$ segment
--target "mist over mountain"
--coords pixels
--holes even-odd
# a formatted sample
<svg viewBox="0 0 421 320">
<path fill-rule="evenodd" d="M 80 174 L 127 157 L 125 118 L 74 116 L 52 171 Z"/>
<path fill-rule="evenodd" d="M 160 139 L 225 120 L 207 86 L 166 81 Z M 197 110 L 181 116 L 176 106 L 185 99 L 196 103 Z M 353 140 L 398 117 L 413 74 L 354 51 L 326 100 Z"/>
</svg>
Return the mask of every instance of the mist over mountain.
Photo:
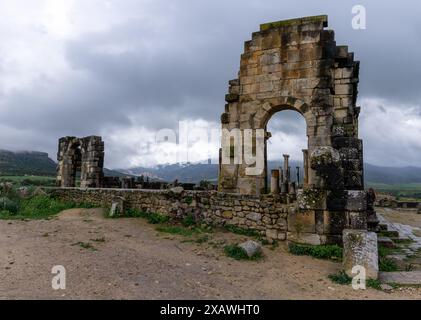
<svg viewBox="0 0 421 320">
<path fill-rule="evenodd" d="M 219 164 L 187 163 L 189 164 L 176 164 L 160 165 L 152 168 L 138 167 L 112 170 L 104 168 L 104 174 L 107 176 L 144 176 L 154 180 L 166 181 L 170 182 L 177 179 L 181 182 L 192 183 L 196 183 L 205 180 L 216 182 L 218 179 Z M 34 151 L 13 152 L 5 150 L 0 150 L 0 175 L 36 175 L 55 176 L 57 164 L 49 157 L 47 153 Z M 365 182 L 392 184 L 411 183 L 421 183 L 421 168 L 417 167 L 383 167 L 365 163 Z M 296 167 L 300 167 L 300 179 L 302 179 L 302 162 L 296 161 L 290 161 L 292 180 L 296 180 Z M 281 161 L 268 161 L 268 171 L 282 166 Z"/>
</svg>

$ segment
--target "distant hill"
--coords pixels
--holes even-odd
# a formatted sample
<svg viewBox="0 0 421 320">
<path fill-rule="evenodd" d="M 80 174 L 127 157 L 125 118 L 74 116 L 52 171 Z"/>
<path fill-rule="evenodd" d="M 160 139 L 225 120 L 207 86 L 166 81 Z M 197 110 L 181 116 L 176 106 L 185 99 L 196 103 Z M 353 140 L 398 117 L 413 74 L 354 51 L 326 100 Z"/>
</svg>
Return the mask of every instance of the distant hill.
<svg viewBox="0 0 421 320">
<path fill-rule="evenodd" d="M 218 177 L 219 166 L 215 164 L 172 164 L 170 165 L 163 165 L 151 168 L 139 167 L 128 169 L 117 169 L 121 172 L 137 176 L 144 175 L 156 180 L 169 181 L 173 181 L 177 179 L 181 182 L 190 182 L 195 183 L 202 180 L 217 181 Z M 365 164 L 365 182 L 390 184 L 413 183 L 421 183 L 421 168 L 417 167 L 382 167 L 369 164 Z M 290 164 L 292 169 L 291 176 L 295 180 L 297 166 L 301 167 L 300 174 L 302 179 L 302 163 L 293 161 Z M 277 168 L 281 166 L 281 162 L 269 161 L 268 164 L 269 170 Z"/>
<path fill-rule="evenodd" d="M 421 183 L 421 168 L 417 167 L 382 167 L 369 164 L 365 164 L 365 176 L 366 182 L 380 183 L 389 184 L 417 183 Z"/>
<path fill-rule="evenodd" d="M 55 175 L 56 169 L 56 163 L 51 159 L 49 157 L 47 153 L 26 151 L 22 152 L 12 152 L 4 150 L 0 150 L 0 175 L 47 175 Z"/>
<path fill-rule="evenodd" d="M 206 180 L 216 182 L 218 178 L 219 164 L 172 164 L 170 165 L 162 165 L 151 168 L 139 167 L 127 169 L 120 169 L 114 170 L 104 169 L 105 176 L 139 176 L 143 175 L 153 180 L 158 180 L 171 182 L 177 179 L 181 182 L 192 183 L 196 183 L 202 180 Z M 27 175 L 56 176 L 56 163 L 49 157 L 47 153 L 27 151 L 21 152 L 15 152 L 0 150 L 0 175 Z M 365 164 L 365 181 L 373 183 L 393 184 L 414 183 L 421 183 L 421 168 L 417 167 L 382 167 L 369 164 Z M 302 167 L 302 162 L 291 161 L 291 166 L 292 170 L 291 174 L 293 179 L 295 179 L 297 166 Z M 281 162 L 269 161 L 268 166 L 270 170 L 281 166 Z"/>
<path fill-rule="evenodd" d="M 0 150 L 0 176 L 13 175 L 25 175 L 48 176 L 55 176 L 56 172 L 57 164 L 49 157 L 47 153 L 34 151 L 13 152 L 4 150 Z M 127 175 L 119 172 L 107 169 L 103 169 L 106 176 L 127 176 Z"/>
</svg>

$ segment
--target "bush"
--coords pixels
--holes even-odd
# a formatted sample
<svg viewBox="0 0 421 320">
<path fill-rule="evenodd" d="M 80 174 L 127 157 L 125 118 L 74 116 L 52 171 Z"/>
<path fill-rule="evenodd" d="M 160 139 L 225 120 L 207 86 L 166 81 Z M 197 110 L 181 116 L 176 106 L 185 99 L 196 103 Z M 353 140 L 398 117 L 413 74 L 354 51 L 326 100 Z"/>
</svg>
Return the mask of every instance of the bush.
<svg viewBox="0 0 421 320">
<path fill-rule="evenodd" d="M 167 222 L 171 219 L 167 216 L 166 216 L 156 213 L 150 213 L 141 211 L 134 209 L 127 209 L 125 215 L 126 217 L 135 218 L 142 218 L 147 219 L 148 223 L 153 224 L 162 224 Z"/>
<path fill-rule="evenodd" d="M 258 260 L 262 258 L 262 253 L 256 254 L 255 256 L 251 257 L 248 256 L 245 250 L 241 248 L 237 245 L 228 245 L 224 247 L 224 251 L 227 256 L 232 258 L 236 260 Z"/>
<path fill-rule="evenodd" d="M 322 245 L 318 246 L 290 243 L 289 248 L 289 252 L 295 255 L 301 255 L 311 256 L 315 258 L 322 259 L 328 259 L 338 261 L 342 260 L 343 250 L 340 246 L 336 245 Z"/>
<path fill-rule="evenodd" d="M 0 200 L 0 210 L 9 212 L 11 214 L 17 214 L 19 208 L 18 204 L 14 201 L 13 201 L 6 197 L 1 197 Z"/>
<path fill-rule="evenodd" d="M 57 214 L 62 211 L 68 209 L 74 208 L 77 206 L 73 203 L 65 203 L 58 200 L 50 197 L 46 195 L 39 195 L 31 198 L 22 200 L 21 204 L 21 208 L 18 215 L 27 218 L 45 218 Z"/>
<path fill-rule="evenodd" d="M 393 272 L 398 271 L 398 267 L 395 261 L 391 259 L 387 258 L 380 258 L 379 261 L 379 270 L 383 272 Z"/>
<path fill-rule="evenodd" d="M 259 237 L 260 235 L 256 230 L 250 229 L 246 229 L 233 225 L 226 225 L 225 228 L 226 230 L 235 234 L 253 237 Z"/>
<path fill-rule="evenodd" d="M 196 225 L 196 221 L 194 216 L 192 215 L 188 215 L 184 217 L 182 223 L 184 226 L 188 227 Z"/>
<path fill-rule="evenodd" d="M 338 273 L 329 275 L 328 278 L 333 282 L 342 285 L 348 285 L 352 283 L 352 279 L 353 278 L 349 277 L 343 270 Z"/>
</svg>

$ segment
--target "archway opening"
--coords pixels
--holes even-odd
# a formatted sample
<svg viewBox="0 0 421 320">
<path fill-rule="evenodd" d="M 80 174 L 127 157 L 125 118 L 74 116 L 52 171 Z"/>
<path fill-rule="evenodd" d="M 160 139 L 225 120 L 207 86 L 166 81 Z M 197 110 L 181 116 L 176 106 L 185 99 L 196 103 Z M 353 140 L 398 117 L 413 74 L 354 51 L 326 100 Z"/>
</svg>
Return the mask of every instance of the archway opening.
<svg viewBox="0 0 421 320">
<path fill-rule="evenodd" d="M 72 180 L 72 185 L 76 187 L 80 187 L 81 174 L 82 168 L 82 148 L 80 144 L 81 143 L 75 143 L 72 147 L 72 152 L 71 152 L 73 166 L 71 174 Z"/>
<path fill-rule="evenodd" d="M 304 181 L 304 155 L 303 150 L 308 150 L 308 141 L 306 120 L 303 115 L 296 111 L 292 110 L 283 110 L 272 115 L 267 124 L 266 131 L 269 133 L 265 151 L 267 160 L 266 169 L 266 191 L 271 192 L 271 178 L 272 170 L 279 170 L 280 178 L 280 182 L 295 182 L 296 188 L 301 188 Z M 288 171 L 286 171 L 284 154 L 288 156 Z M 279 185 L 279 191 L 283 187 Z"/>
</svg>

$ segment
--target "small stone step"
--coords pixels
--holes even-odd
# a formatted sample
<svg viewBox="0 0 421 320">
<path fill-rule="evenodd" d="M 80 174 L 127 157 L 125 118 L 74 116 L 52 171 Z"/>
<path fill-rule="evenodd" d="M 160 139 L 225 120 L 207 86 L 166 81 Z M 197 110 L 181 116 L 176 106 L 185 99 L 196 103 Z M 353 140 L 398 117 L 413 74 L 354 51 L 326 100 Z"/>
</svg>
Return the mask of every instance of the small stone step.
<svg viewBox="0 0 421 320">
<path fill-rule="evenodd" d="M 390 239 L 395 243 L 399 244 L 404 243 L 410 243 L 413 241 L 409 238 L 405 237 L 391 237 Z"/>
<path fill-rule="evenodd" d="M 385 224 L 379 224 L 378 226 L 381 231 L 387 231 L 388 230 L 388 226 Z"/>
<path fill-rule="evenodd" d="M 378 237 L 378 244 L 384 247 L 389 248 L 394 248 L 396 247 L 395 244 L 390 238 L 386 237 Z"/>
<path fill-rule="evenodd" d="M 380 236 L 385 237 L 395 238 L 399 238 L 399 232 L 397 231 L 381 231 L 380 234 Z"/>
<path fill-rule="evenodd" d="M 421 285 L 421 271 L 412 271 L 410 272 L 380 272 L 379 276 L 379 280 L 383 283 L 393 283 L 403 285 Z"/>
</svg>

